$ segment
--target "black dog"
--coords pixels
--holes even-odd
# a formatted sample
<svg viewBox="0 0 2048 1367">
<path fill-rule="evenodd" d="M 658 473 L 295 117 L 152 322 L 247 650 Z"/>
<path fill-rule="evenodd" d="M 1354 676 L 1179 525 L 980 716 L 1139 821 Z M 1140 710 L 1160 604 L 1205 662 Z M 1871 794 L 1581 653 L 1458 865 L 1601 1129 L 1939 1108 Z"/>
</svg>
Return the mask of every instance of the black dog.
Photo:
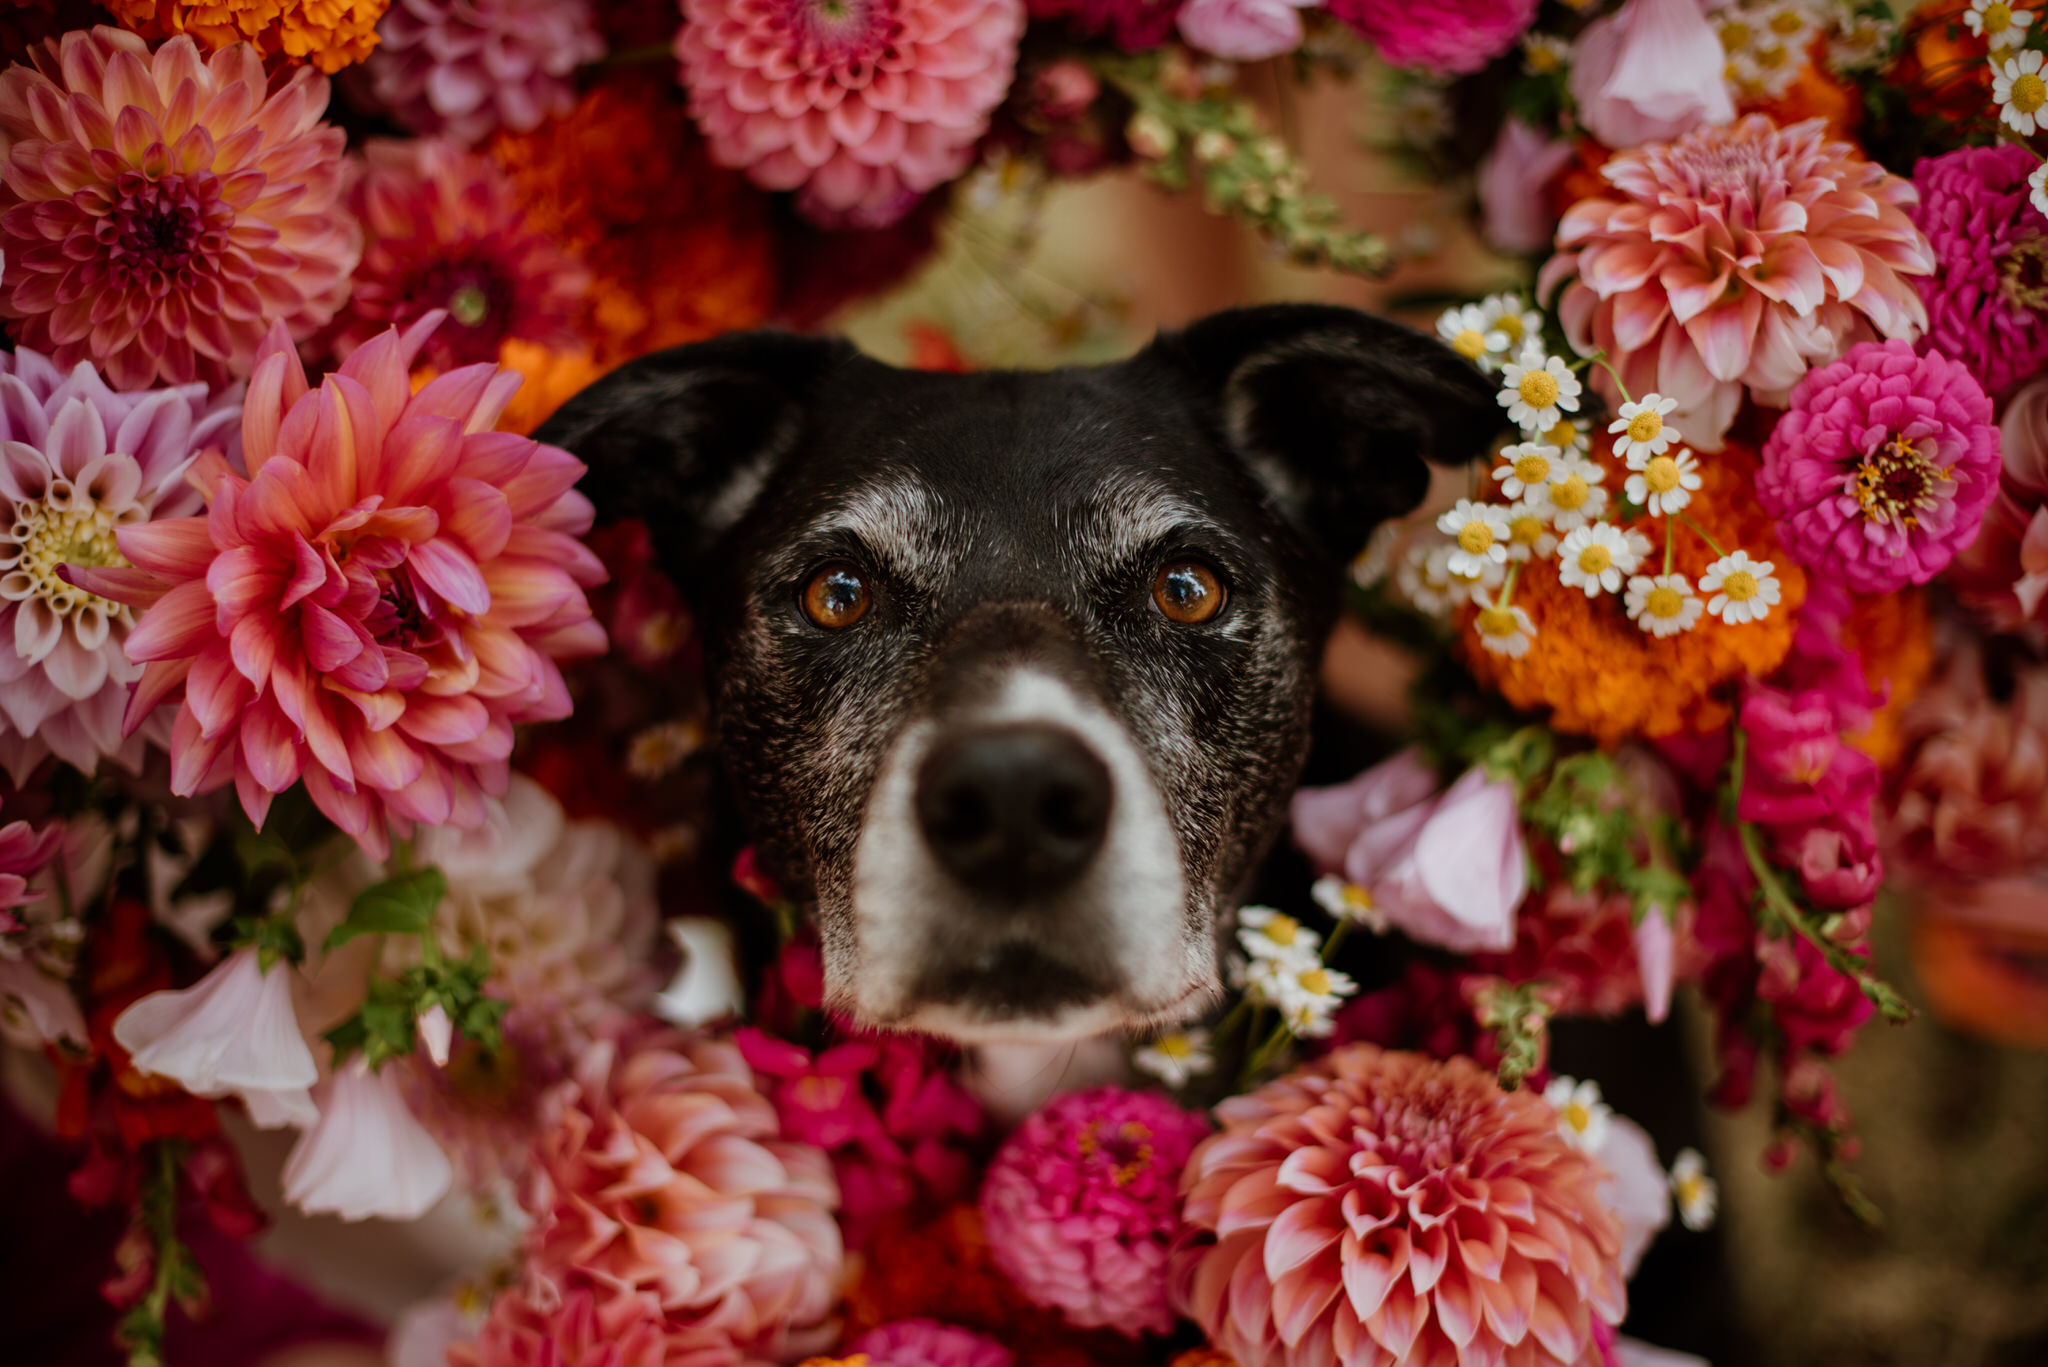
<svg viewBox="0 0 2048 1367">
<path fill-rule="evenodd" d="M 640 359 L 583 392 L 536 434 L 589 462 L 584 487 L 604 519 L 642 517 L 703 624 L 719 751 L 771 872 L 816 897 L 830 1002 L 868 1022 L 978 1041 L 1064 1040 L 1188 1018 L 1218 992 L 1217 935 L 1274 837 L 1304 754 L 1317 659 L 1340 597 L 1343 565 L 1380 521 L 1413 509 L 1430 482 L 1424 461 L 1469 461 L 1507 426 L 1482 375 L 1433 339 L 1345 308 L 1274 305 L 1215 315 L 1114 365 L 1036 373 L 937 374 L 901 371 L 859 355 L 847 342 L 774 334 L 737 335 Z"/>
</svg>

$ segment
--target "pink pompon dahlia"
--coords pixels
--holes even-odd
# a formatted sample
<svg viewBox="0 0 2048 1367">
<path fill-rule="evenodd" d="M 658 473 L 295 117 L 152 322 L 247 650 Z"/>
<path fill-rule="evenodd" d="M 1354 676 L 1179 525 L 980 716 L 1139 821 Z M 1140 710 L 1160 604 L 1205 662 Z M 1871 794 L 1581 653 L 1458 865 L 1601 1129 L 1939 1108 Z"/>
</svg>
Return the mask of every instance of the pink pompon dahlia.
<svg viewBox="0 0 2048 1367">
<path fill-rule="evenodd" d="M 256 47 L 236 43 L 203 59 L 191 37 L 177 36 L 154 51 L 132 32 L 102 27 L 70 32 L 31 51 L 31 61 L 0 72 L 0 239 L 9 260 L 0 288 L 0 309 L 17 343 L 45 352 L 64 370 L 90 360 L 121 390 L 199 380 L 216 387 L 250 370 L 267 327 L 277 322 L 299 337 L 326 323 L 346 291 L 360 245 L 355 222 L 337 209 L 341 189 L 343 133 L 319 121 L 328 99 L 327 79 L 302 66 L 272 85 Z"/>
<path fill-rule="evenodd" d="M 1759 504 L 1776 520 L 1779 539 L 1806 567 L 1838 579 L 1855 592 L 1884 593 L 1929 581 L 1973 540 L 2000 483 L 1999 429 L 1992 424 L 1992 404 L 1964 366 L 1933 352 L 1918 355 L 1906 341 L 1857 344 L 1838 362 L 1810 373 L 1797 385 L 1763 449 L 1756 485 Z"/>
<path fill-rule="evenodd" d="M 1204 1116 L 1183 1110 L 1159 1095 L 1107 1087 L 1060 1096 L 1026 1119 L 999 1151 L 984 1180 L 979 1203 L 994 1263 L 1035 1303 L 1055 1308 L 1075 1327 L 1110 1327 L 1135 1338 L 1141 1332 L 1165 1333 L 1173 1324 L 1165 1274 L 1170 1241 L 1178 1225 L 1178 1186 L 1182 1165 L 1210 1128 Z"/>
<path fill-rule="evenodd" d="M 961 173 L 1011 82 L 1025 17 L 1023 0 L 682 0 L 684 22 L 674 44 L 693 113 L 720 164 L 745 169 L 756 183 L 770 190 L 800 190 L 799 207 L 827 225 L 883 226 L 903 216 L 922 195 Z"/>
<path fill-rule="evenodd" d="M 438 372 L 499 358 L 502 343 L 513 338 L 551 347 L 573 341 L 573 324 L 588 282 L 588 273 L 546 234 L 527 225 L 511 180 L 497 164 L 438 138 L 374 140 L 366 144 L 347 201 L 366 230 L 366 246 L 348 302 L 319 342 L 343 358 L 388 326 L 405 325 L 436 308 L 449 315 L 424 344 L 418 360 Z"/>
<path fill-rule="evenodd" d="M 476 144 L 500 129 L 529 133 L 547 119 L 567 114 L 576 101 L 576 69 L 604 56 L 606 49 L 589 0 L 395 0 L 378 27 L 379 45 L 366 61 L 343 78 L 350 94 L 383 111 L 415 134 L 438 134 L 464 144 Z"/>
<path fill-rule="evenodd" d="M 1186 1230 L 1173 1262 L 1175 1300 L 1241 1367 L 1506 1362 L 1538 1367 L 1598 1367 L 1595 1323 L 1618 1324 L 1625 1312 L 1621 1224 L 1599 1197 L 1603 1168 L 1560 1136 L 1556 1111 L 1530 1090 L 1503 1094 L 1492 1076 L 1464 1057 L 1444 1062 L 1354 1043 L 1215 1110 L 1224 1128 L 1192 1155 L 1183 1180 Z"/>
<path fill-rule="evenodd" d="M 131 608 L 77 588 L 59 576 L 61 565 L 126 566 L 115 540 L 119 529 L 194 512 L 201 499 L 184 477 L 199 451 L 233 441 L 240 407 L 231 396 L 209 403 L 205 385 L 117 393 L 85 363 L 68 372 L 27 348 L 0 357 L 0 509 L 9 514 L 0 530 L 0 760 L 18 785 L 50 753 L 89 775 L 103 757 L 139 772 L 145 740 L 160 745 L 169 741 L 169 716 L 149 716 L 143 733 L 124 738 L 121 721 L 130 687 L 142 674 L 122 649 L 134 622 Z"/>
<path fill-rule="evenodd" d="M 1534 19 L 1538 0 L 1331 0 L 1330 12 L 1374 44 L 1382 60 L 1393 66 L 1418 67 L 1440 76 L 1476 72 L 1509 50 Z"/>
<path fill-rule="evenodd" d="M 536 1220 L 527 1242 L 529 1275 L 556 1292 L 589 1285 L 601 1295 L 648 1296 L 677 1332 L 720 1335 L 747 1358 L 795 1355 L 826 1345 L 843 1262 L 840 1236 L 832 1214 L 838 1198 L 828 1159 L 818 1148 L 781 1138 L 775 1109 L 756 1088 L 748 1066 L 731 1043 L 661 1032 L 634 1042 L 593 1044 L 553 1101 L 553 1117 L 538 1141 L 525 1203 Z"/>
<path fill-rule="evenodd" d="M 848 1350 L 851 1355 L 863 1356 L 882 1367 L 1013 1367 L 1014 1354 L 998 1342 L 972 1331 L 926 1319 L 905 1319 L 881 1325 L 856 1339 Z"/>
<path fill-rule="evenodd" d="M 737 1367 L 739 1357 L 719 1335 L 678 1329 L 667 1322 L 653 1296 L 600 1293 L 582 1287 L 557 1297 L 533 1295 L 517 1286 L 501 1293 L 491 1304 L 489 1315 L 474 1340 L 452 1344 L 446 1351 L 448 1367 Z"/>
<path fill-rule="evenodd" d="M 2029 177 L 2041 160 L 2022 145 L 2002 144 L 1988 147 L 1968 147 L 1917 163 L 1913 177 L 1920 201 L 1913 217 L 1929 239 L 1938 267 L 1934 275 L 1916 282 L 1930 319 L 1923 344 L 1966 366 L 1987 391 L 1995 394 L 2040 369 L 2048 355 L 2048 219 L 2030 202 Z"/>
<path fill-rule="evenodd" d="M 172 789 L 185 796 L 234 782 L 245 811 L 260 825 L 274 796 L 302 778 L 316 806 L 380 858 L 388 849 L 387 823 L 474 826 L 483 816 L 482 792 L 505 790 L 514 723 L 566 717 L 571 705 L 555 660 L 604 648 L 582 590 L 603 580 L 601 564 L 578 540 L 593 512 L 572 486 L 585 468 L 564 451 L 491 429 L 520 378 L 488 364 L 458 369 L 411 393 L 410 363 L 441 315 L 429 314 L 402 337 L 394 328 L 358 350 L 314 391 L 281 327 L 273 329 L 250 383 L 241 422 L 246 479 L 217 455 L 202 456 L 195 478 L 212 495 L 207 515 L 124 527 L 115 534 L 120 553 L 137 568 L 67 570 L 73 583 L 146 612 L 127 638 L 129 659 L 146 666 L 126 714 L 131 730 L 162 700 L 181 700 L 171 737 Z"/>
<path fill-rule="evenodd" d="M 1776 407 L 1808 368 L 1873 335 L 1911 340 L 1926 326 L 1926 312 L 1909 279 L 1934 270 L 1934 252 L 1906 212 L 1916 199 L 1912 185 L 1826 135 L 1821 119 L 1781 129 L 1759 114 L 1725 125 L 1700 126 L 1674 142 L 1649 144 L 1615 156 L 1600 171 L 1616 194 L 1583 199 L 1566 212 L 1556 237 L 1561 251 L 1543 269 L 1538 288 L 1546 297 L 1563 285 L 1557 306 L 1569 338 L 1582 355 L 1604 350 L 1634 396 L 1653 391 L 1679 401 L 1671 420 L 1697 449 L 1718 450 L 1746 391 Z M 1623 397 L 1612 376 L 1596 367 L 1592 384 L 1613 404 Z"/>
</svg>

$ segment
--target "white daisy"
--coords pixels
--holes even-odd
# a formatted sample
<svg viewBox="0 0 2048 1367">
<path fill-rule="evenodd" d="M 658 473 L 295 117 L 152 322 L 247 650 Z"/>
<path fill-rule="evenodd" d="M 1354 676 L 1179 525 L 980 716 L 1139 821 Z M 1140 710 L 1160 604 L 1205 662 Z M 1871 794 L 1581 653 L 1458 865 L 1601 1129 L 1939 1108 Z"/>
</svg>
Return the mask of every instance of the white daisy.
<svg viewBox="0 0 2048 1367">
<path fill-rule="evenodd" d="M 1409 603 L 1426 616 L 1443 617 L 1468 596 L 1469 584 L 1449 572 L 1449 560 L 1457 548 L 1444 542 L 1433 545 L 1418 544 L 1410 548 L 1395 572 L 1396 586 Z"/>
<path fill-rule="evenodd" d="M 1133 1053 L 1131 1063 L 1137 1070 L 1162 1082 L 1171 1089 L 1181 1089 L 1192 1077 L 1212 1072 L 1215 1060 L 1210 1047 L 1210 1031 L 1196 1028 L 1166 1033 Z"/>
<path fill-rule="evenodd" d="M 1475 618 L 1475 628 L 1484 647 L 1491 652 L 1517 658 L 1526 655 L 1537 630 L 1527 611 L 1520 606 L 1500 605 L 1491 595 L 1475 592 L 1472 599 L 1481 607 Z"/>
<path fill-rule="evenodd" d="M 1478 306 L 1481 316 L 1487 320 L 1489 331 L 1498 331 L 1507 338 L 1507 346 L 1500 348 L 1502 360 L 1540 342 L 1542 325 L 1541 314 L 1526 305 L 1520 295 L 1513 293 L 1500 293 L 1483 298 Z"/>
<path fill-rule="evenodd" d="M 2004 0 L 1971 0 L 1970 8 L 1962 17 L 1964 24 L 1973 35 L 1985 38 L 1991 52 L 2019 48 L 2024 44 L 2027 29 L 2034 17 L 2030 11 L 2016 8 Z"/>
<path fill-rule="evenodd" d="M 1590 455 L 1592 430 L 1591 425 L 1583 420 L 1562 416 L 1559 421 L 1540 435 L 1539 440 L 1546 444 L 1559 448 L 1565 458 L 1583 460 Z"/>
<path fill-rule="evenodd" d="M 1744 550 L 1739 549 L 1708 566 L 1699 583 L 1700 592 L 1714 594 L 1707 604 L 1707 612 L 1732 625 L 1765 619 L 1780 597 L 1780 585 L 1774 574 L 1774 563 L 1753 561 Z"/>
<path fill-rule="evenodd" d="M 1507 351 L 1509 344 L 1506 333 L 1489 325 L 1480 305 L 1470 304 L 1449 309 L 1437 321 L 1437 334 L 1452 350 L 1469 360 L 1484 366 L 1490 353 L 1498 354 Z"/>
<path fill-rule="evenodd" d="M 1629 500 L 1643 506 L 1654 515 L 1676 514 L 1690 503 L 1692 494 L 1702 488 L 1702 478 L 1698 471 L 1696 458 L 1689 449 L 1681 447 L 1675 453 L 1630 459 L 1630 467 L 1638 472 L 1630 475 L 1625 483 L 1625 493 Z"/>
<path fill-rule="evenodd" d="M 1525 499 L 1507 507 L 1509 531 L 1508 555 L 1511 561 L 1524 562 L 1534 559 L 1547 559 L 1559 543 L 1550 525 L 1551 508 L 1543 501 Z"/>
<path fill-rule="evenodd" d="M 1534 346 L 1523 352 L 1518 361 L 1510 361 L 1502 367 L 1502 386 L 1497 399 L 1507 410 L 1509 418 L 1527 430 L 1542 430 L 1554 426 L 1565 411 L 1577 411 L 1583 386 L 1561 357 L 1546 355 Z"/>
<path fill-rule="evenodd" d="M 1887 18 L 1870 14 L 1838 15 L 1833 33 L 1828 44 L 1828 62 L 1838 72 L 1846 73 L 1876 64 L 1887 55 L 1896 30 L 1895 24 Z"/>
<path fill-rule="evenodd" d="M 1476 577 L 1484 573 L 1488 563 L 1503 564 L 1507 559 L 1506 543 L 1509 533 L 1504 506 L 1479 503 L 1461 498 L 1453 509 L 1441 515 L 1436 524 L 1439 530 L 1456 542 L 1456 552 L 1449 558 L 1448 567 L 1453 574 Z"/>
<path fill-rule="evenodd" d="M 1393 113 L 1397 133 L 1407 145 L 1426 150 L 1432 148 L 1452 131 L 1453 124 L 1449 101 L 1443 87 L 1417 79 L 1406 85 L 1395 97 Z"/>
<path fill-rule="evenodd" d="M 1994 72 L 1993 97 L 2000 110 L 2001 121 L 2024 136 L 2033 136 L 2042 115 L 2044 104 L 2048 104 L 2048 82 L 2042 75 L 2044 57 L 2040 51 L 2026 50 L 2001 63 L 1995 55 L 1991 59 Z"/>
<path fill-rule="evenodd" d="M 1531 75 L 1547 75 L 1563 70 L 1569 63 L 1571 45 L 1562 38 L 1530 32 L 1523 38 L 1524 72 Z"/>
<path fill-rule="evenodd" d="M 1255 964 L 1247 986 L 1258 1003 L 1278 1008 L 1289 1030 L 1300 1037 L 1313 1038 L 1331 1034 L 1334 1013 L 1344 1000 L 1357 992 L 1357 983 L 1344 973 L 1318 964 L 1302 965 L 1277 965 L 1262 973 Z"/>
<path fill-rule="evenodd" d="M 1650 541 L 1640 533 L 1626 530 L 1607 523 L 1598 523 L 1576 529 L 1565 536 L 1559 547 L 1559 579 L 1565 586 L 1582 588 L 1588 597 L 1597 597 L 1601 591 L 1616 592 L 1620 590 L 1624 577 L 1633 573 L 1651 549 Z"/>
<path fill-rule="evenodd" d="M 1704 1156 L 1694 1149 L 1686 1148 L 1677 1155 L 1670 1173 L 1670 1181 L 1681 1221 L 1690 1230 L 1698 1231 L 1710 1228 L 1714 1222 L 1718 1205 L 1718 1186 L 1706 1173 Z"/>
<path fill-rule="evenodd" d="M 1262 960 L 1293 964 L 1311 964 L 1317 961 L 1321 938 L 1317 933 L 1301 925 L 1299 921 L 1272 907 L 1250 905 L 1239 910 L 1237 939 L 1255 963 Z"/>
<path fill-rule="evenodd" d="M 1554 471 L 1562 461 L 1562 453 L 1557 447 L 1531 441 L 1504 447 L 1499 455 L 1508 463 L 1494 468 L 1491 478 L 1501 483 L 1501 491 L 1508 497 L 1514 499 L 1526 498 L 1534 502 L 1542 501 Z"/>
<path fill-rule="evenodd" d="M 1385 911 L 1378 907 L 1370 891 L 1334 874 L 1321 877 L 1312 886 L 1311 892 L 1315 901 L 1335 919 L 1360 925 L 1383 934 L 1389 925 Z"/>
<path fill-rule="evenodd" d="M 1567 533 L 1597 520 L 1606 511 L 1608 492 L 1598 485 L 1606 472 L 1594 462 L 1582 461 L 1561 480 L 1554 480 L 1547 494 L 1552 526 L 1560 533 Z"/>
<path fill-rule="evenodd" d="M 2048 217 L 2048 160 L 2044 160 L 2027 178 L 2031 202 L 2038 212 Z"/>
<path fill-rule="evenodd" d="M 1353 563 L 1351 572 L 1354 580 L 1361 588 L 1369 588 L 1385 579 L 1391 567 L 1394 553 L 1410 529 L 1403 521 L 1388 521 L 1380 524 L 1374 531 L 1364 549 Z"/>
<path fill-rule="evenodd" d="M 1692 629 L 1704 610 L 1704 604 L 1693 592 L 1686 576 L 1676 573 L 1656 576 L 1636 576 L 1630 579 L 1623 599 L 1628 615 L 1643 630 L 1661 638 Z"/>
<path fill-rule="evenodd" d="M 1559 1133 L 1568 1143 L 1584 1152 L 1597 1153 L 1605 1143 L 1612 1112 L 1603 1101 L 1598 1083 L 1592 1080 L 1579 1081 L 1558 1075 L 1546 1087 L 1543 1098 L 1557 1112 Z"/>
<path fill-rule="evenodd" d="M 1613 445 L 1613 454 L 1627 458 L 1631 468 L 1640 469 L 1639 460 L 1663 454 L 1680 435 L 1677 429 L 1668 425 L 1663 419 L 1677 407 L 1676 397 L 1661 397 L 1652 391 L 1639 402 L 1623 403 L 1619 409 L 1619 416 L 1607 429 L 1610 434 L 1620 434 Z"/>
</svg>

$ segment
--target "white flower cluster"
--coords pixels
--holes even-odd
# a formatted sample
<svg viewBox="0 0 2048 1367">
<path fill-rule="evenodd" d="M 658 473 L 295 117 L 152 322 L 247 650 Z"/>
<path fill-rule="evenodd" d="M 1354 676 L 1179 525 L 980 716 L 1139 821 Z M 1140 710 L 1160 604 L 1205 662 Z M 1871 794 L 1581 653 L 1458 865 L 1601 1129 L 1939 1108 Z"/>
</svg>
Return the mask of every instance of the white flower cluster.
<svg viewBox="0 0 2048 1367">
<path fill-rule="evenodd" d="M 1726 78 L 1743 100 L 1770 99 L 1783 95 L 1810 63 L 1810 50 L 1821 29 L 1820 7 L 1809 0 L 1741 0 L 1713 16 L 1727 61 Z"/>
<path fill-rule="evenodd" d="M 1290 1031 L 1299 1038 L 1316 1038 L 1329 1035 L 1334 1029 L 1334 1014 L 1343 1001 L 1358 992 L 1357 983 L 1347 975 L 1325 965 L 1320 957 L 1321 937 L 1288 915 L 1270 907 L 1246 906 L 1239 911 L 1238 940 L 1248 958 L 1243 968 L 1245 989 L 1253 1004 L 1275 1008 Z"/>
</svg>

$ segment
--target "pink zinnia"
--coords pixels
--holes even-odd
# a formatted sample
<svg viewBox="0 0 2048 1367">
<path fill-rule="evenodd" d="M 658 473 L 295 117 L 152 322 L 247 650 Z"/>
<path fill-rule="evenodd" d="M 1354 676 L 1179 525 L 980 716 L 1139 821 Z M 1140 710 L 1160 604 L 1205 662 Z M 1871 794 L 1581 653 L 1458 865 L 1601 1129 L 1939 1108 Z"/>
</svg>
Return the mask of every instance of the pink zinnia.
<svg viewBox="0 0 2048 1367">
<path fill-rule="evenodd" d="M 925 1319 L 905 1319 L 882 1325 L 857 1338 L 847 1349 L 849 1356 L 864 1356 L 879 1367 L 1011 1367 L 1015 1360 L 1011 1351 L 997 1342 L 969 1330 Z"/>
<path fill-rule="evenodd" d="M 1556 1112 L 1531 1090 L 1507 1093 L 1467 1058 L 1443 1062 L 1354 1043 L 1215 1110 L 1224 1128 L 1192 1155 L 1183 1181 L 1187 1230 L 1172 1269 L 1177 1302 L 1240 1367 L 1324 1367 L 1331 1363 L 1513 1362 L 1531 1367 L 1588 1367 L 1601 1361 L 1594 1325 L 1619 1323 L 1625 1313 L 1621 1224 L 1601 1200 L 1602 1167 L 1560 1137 Z"/>
<path fill-rule="evenodd" d="M 1679 401 L 1671 420 L 1696 448 L 1718 450 L 1746 391 L 1775 407 L 1812 364 L 1838 357 L 1847 345 L 1874 335 L 1912 340 L 1926 324 L 1926 311 L 1908 279 L 1934 270 L 1934 254 L 1906 211 L 1915 202 L 1912 184 L 1865 160 L 1848 144 L 1827 140 L 1821 119 L 1782 129 L 1756 114 L 1724 126 L 1700 126 L 1675 142 L 1651 144 L 1617 155 L 1601 169 L 1617 195 L 1582 200 L 1565 213 L 1556 238 L 1562 251 L 1544 267 L 1538 288 L 1546 297 L 1563 284 L 1558 309 L 1569 338 L 1580 354 L 1607 353 L 1634 396 L 1653 391 Z M 1591 383 L 1613 404 L 1622 396 L 1612 377 L 1596 366 Z"/>
<path fill-rule="evenodd" d="M 2024 146 L 2000 144 L 1988 147 L 1968 147 L 1917 163 L 1913 180 L 1921 201 L 1913 217 L 1929 239 L 1938 267 L 1933 276 L 1916 282 L 1929 319 L 1923 345 L 1967 367 L 1987 392 L 1995 394 L 2040 369 L 2048 359 L 2048 292 L 2048 221 L 2030 202 L 2028 178 L 2041 160 Z"/>
<path fill-rule="evenodd" d="M 1419 67 L 1438 76 L 1476 72 L 1509 50 L 1534 19 L 1538 0 L 1332 0 L 1329 11 L 1374 44 L 1382 60 L 1395 67 Z"/>
<path fill-rule="evenodd" d="M 1060 1096 L 1026 1119 L 995 1156 L 983 1183 L 980 1205 L 993 1261 L 1034 1303 L 1058 1309 L 1069 1323 L 1081 1327 L 1109 1327 L 1134 1337 L 1142 1332 L 1165 1333 L 1174 1323 L 1165 1280 L 1168 1248 L 1178 1224 L 1178 1185 L 1184 1162 L 1210 1129 L 1204 1116 L 1182 1110 L 1158 1095 L 1108 1087 Z"/>
<path fill-rule="evenodd" d="M 1023 0 L 682 0 L 684 22 L 674 44 L 692 110 L 719 164 L 743 169 L 764 189 L 801 191 L 799 207 L 827 225 L 883 226 L 903 216 L 920 196 L 962 173 L 1011 81 L 1025 17 Z"/>
<path fill-rule="evenodd" d="M 1760 504 L 1776 521 L 1779 540 L 1804 565 L 1863 593 L 1887 593 L 1932 579 L 1974 538 L 1999 485 L 1999 432 L 1992 422 L 1992 404 L 1965 367 L 1936 353 L 1918 354 L 1905 341 L 1853 346 L 1840 361 L 1808 374 L 1798 385 L 1763 449 L 1755 484 Z"/>
<path fill-rule="evenodd" d="M 0 761 L 19 785 L 49 753 L 90 775 L 102 757 L 139 772 L 145 742 L 168 743 L 168 717 L 150 717 L 144 733 L 124 738 L 121 719 L 132 683 L 142 674 L 122 650 L 134 621 L 130 608 L 81 590 L 60 577 L 59 565 L 121 566 L 127 563 L 116 546 L 116 529 L 193 512 L 202 500 L 184 476 L 200 450 L 232 441 L 240 408 L 230 395 L 210 403 L 205 386 L 114 392 L 88 364 L 67 371 L 25 347 L 0 359 L 0 510 L 10 514 L 0 529 Z"/>
<path fill-rule="evenodd" d="M 484 816 L 482 793 L 504 791 L 514 723 L 566 717 L 571 707 L 555 658 L 601 652 L 604 640 L 582 593 L 604 573 L 580 540 L 593 511 L 572 486 L 585 468 L 566 452 L 492 429 L 520 377 L 488 365 L 463 367 L 411 393 L 409 366 L 439 315 L 430 315 L 402 338 L 394 329 L 371 341 L 313 391 L 281 327 L 274 329 L 248 389 L 241 426 L 246 479 L 217 456 L 203 457 L 196 477 L 212 494 L 207 515 L 124 527 L 116 535 L 121 554 L 137 568 L 71 571 L 86 589 L 148 610 L 127 639 L 129 658 L 147 666 L 128 707 L 131 730 L 163 700 L 181 699 L 171 738 L 172 790 L 186 796 L 234 782 L 245 811 L 260 826 L 273 796 L 303 778 L 315 805 L 380 858 L 388 848 L 387 823 L 472 826 Z"/>
<path fill-rule="evenodd" d="M 378 47 L 345 78 L 350 95 L 386 112 L 414 133 L 442 135 L 465 145 L 478 143 L 502 128 L 526 133 L 575 106 L 577 69 L 604 56 L 606 49 L 589 0 L 395 0 L 378 26 Z"/>
<path fill-rule="evenodd" d="M 203 58 L 191 37 L 179 35 L 152 52 L 142 38 L 115 28 L 67 32 L 0 74 L 0 239 L 8 258 L 0 305 L 17 343 L 47 353 L 63 369 L 94 361 L 118 389 L 200 380 L 216 387 L 250 369 L 267 327 L 277 323 L 299 337 L 325 323 L 345 293 L 360 243 L 355 222 L 338 211 L 344 134 L 322 123 L 329 82 L 310 67 L 298 65 L 272 85 L 256 47 L 238 42 Z"/>
</svg>

